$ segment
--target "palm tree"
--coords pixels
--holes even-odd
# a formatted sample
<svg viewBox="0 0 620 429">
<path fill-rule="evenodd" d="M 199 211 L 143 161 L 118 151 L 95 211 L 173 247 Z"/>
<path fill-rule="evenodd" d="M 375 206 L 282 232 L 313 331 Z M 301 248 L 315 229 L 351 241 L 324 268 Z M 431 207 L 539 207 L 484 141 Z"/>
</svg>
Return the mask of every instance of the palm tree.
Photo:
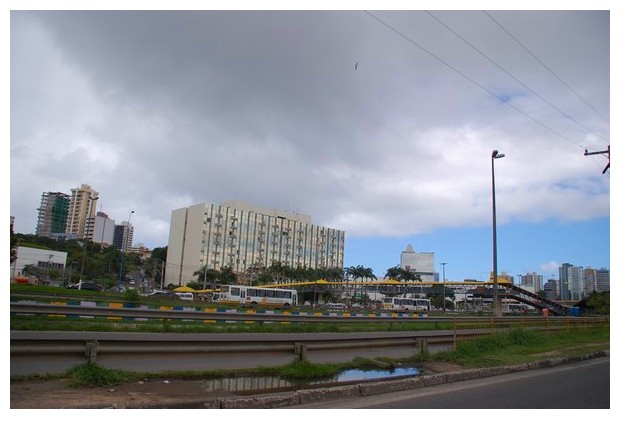
<svg viewBox="0 0 620 429">
<path fill-rule="evenodd" d="M 384 276 L 385 277 L 389 279 L 396 280 L 401 280 L 403 269 L 399 266 L 398 265 L 393 267 L 387 269 L 387 270 Z"/>
</svg>

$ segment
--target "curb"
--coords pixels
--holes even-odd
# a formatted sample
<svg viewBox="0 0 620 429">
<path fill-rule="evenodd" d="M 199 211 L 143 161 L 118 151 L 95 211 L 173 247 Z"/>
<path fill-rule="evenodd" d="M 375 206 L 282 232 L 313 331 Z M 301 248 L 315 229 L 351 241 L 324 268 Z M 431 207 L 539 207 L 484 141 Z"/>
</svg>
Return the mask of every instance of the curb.
<svg viewBox="0 0 620 429">
<path fill-rule="evenodd" d="M 500 367 L 470 369 L 405 378 L 394 380 L 372 381 L 358 383 L 349 385 L 266 394 L 243 397 L 222 397 L 205 399 L 162 402 L 156 404 L 134 407 L 144 409 L 264 409 L 285 407 L 327 401 L 334 399 L 362 397 L 421 388 L 455 382 L 524 371 L 546 368 L 587 360 L 610 356 L 610 351 L 592 352 L 582 356 L 576 356 L 545 359 L 522 364 Z M 96 405 L 88 408 L 111 408 L 107 405 L 98 407 Z"/>
</svg>

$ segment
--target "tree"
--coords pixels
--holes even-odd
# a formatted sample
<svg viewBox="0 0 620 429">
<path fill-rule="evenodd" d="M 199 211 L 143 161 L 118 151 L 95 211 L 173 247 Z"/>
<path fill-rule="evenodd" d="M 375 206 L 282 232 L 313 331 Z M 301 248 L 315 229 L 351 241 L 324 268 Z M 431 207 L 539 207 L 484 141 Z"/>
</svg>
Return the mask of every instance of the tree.
<svg viewBox="0 0 620 429">
<path fill-rule="evenodd" d="M 384 276 L 385 277 L 389 279 L 396 280 L 400 280 L 401 274 L 403 270 L 400 266 L 393 266 L 395 267 L 388 268 Z"/>
<path fill-rule="evenodd" d="M 13 224 L 11 224 L 10 227 L 10 264 L 14 264 L 13 263 L 17 257 L 17 239 L 13 231 Z"/>
<path fill-rule="evenodd" d="M 453 290 L 443 285 L 434 285 L 427 290 L 426 297 L 431 300 L 431 305 L 437 308 L 452 308 L 453 304 L 452 300 L 444 300 L 444 296 L 447 297 L 454 298 L 455 295 Z"/>
<path fill-rule="evenodd" d="M 406 270 L 399 266 L 390 267 L 386 272 L 384 277 L 394 280 L 407 282 L 408 281 L 421 281 L 421 276 L 414 270 Z"/>
</svg>

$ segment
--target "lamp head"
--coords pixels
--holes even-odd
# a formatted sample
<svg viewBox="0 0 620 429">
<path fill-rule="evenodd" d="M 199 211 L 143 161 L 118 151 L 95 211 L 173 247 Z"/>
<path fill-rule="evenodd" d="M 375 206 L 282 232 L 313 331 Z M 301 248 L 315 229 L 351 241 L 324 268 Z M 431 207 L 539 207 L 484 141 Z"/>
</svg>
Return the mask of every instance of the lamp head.
<svg viewBox="0 0 620 429">
<path fill-rule="evenodd" d="M 497 149 L 492 152 L 492 158 L 497 159 L 501 158 L 505 156 L 504 154 L 500 154 Z"/>
</svg>

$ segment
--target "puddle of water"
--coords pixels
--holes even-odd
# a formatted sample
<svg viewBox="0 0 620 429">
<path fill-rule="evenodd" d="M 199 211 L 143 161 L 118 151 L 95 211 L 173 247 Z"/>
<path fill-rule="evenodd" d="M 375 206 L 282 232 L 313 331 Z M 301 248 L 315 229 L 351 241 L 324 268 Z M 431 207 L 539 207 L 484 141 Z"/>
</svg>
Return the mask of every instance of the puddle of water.
<svg viewBox="0 0 620 429">
<path fill-rule="evenodd" d="M 336 381 L 340 382 L 359 381 L 405 376 L 419 375 L 419 370 L 416 368 L 395 368 L 390 370 L 348 370 L 342 373 L 338 376 Z"/>
<path fill-rule="evenodd" d="M 357 369 L 345 371 L 332 378 L 319 380 L 310 382 L 295 382 L 282 379 L 276 376 L 249 376 L 231 377 L 212 380 L 203 380 L 203 387 L 206 392 L 223 391 L 233 392 L 239 394 L 254 394 L 262 392 L 269 392 L 291 390 L 312 387 L 318 387 L 324 385 L 333 385 L 339 383 L 394 378 L 398 377 L 419 375 L 420 371 L 416 368 L 403 368 L 405 367 L 386 370 L 367 370 Z"/>
</svg>

